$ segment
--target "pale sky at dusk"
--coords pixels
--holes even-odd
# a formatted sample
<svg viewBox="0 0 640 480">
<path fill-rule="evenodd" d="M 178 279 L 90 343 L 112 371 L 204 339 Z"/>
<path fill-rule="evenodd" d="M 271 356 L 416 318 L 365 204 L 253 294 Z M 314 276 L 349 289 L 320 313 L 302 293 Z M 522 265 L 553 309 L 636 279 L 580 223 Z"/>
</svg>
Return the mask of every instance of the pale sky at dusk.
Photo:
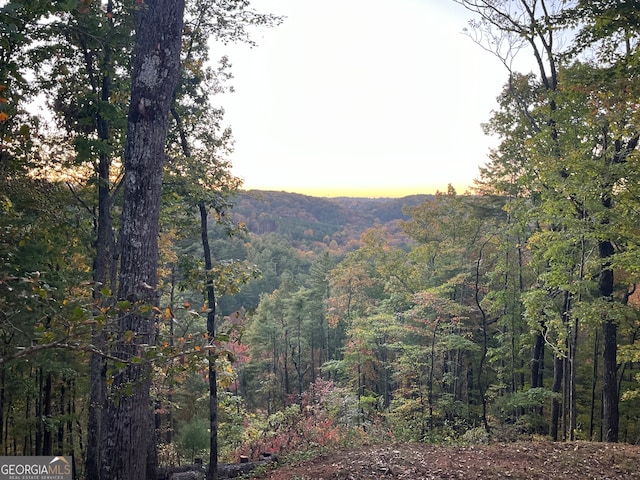
<svg viewBox="0 0 640 480">
<path fill-rule="evenodd" d="M 488 119 L 508 74 L 498 60 L 478 46 L 462 33 L 471 14 L 450 0 L 254 0 L 253 6 L 261 11 L 288 16 L 280 27 L 257 32 L 258 47 L 232 46 L 228 50 L 233 68 L 235 92 L 216 99 L 226 108 L 226 121 L 233 128 L 236 145 L 232 158 L 234 174 L 244 179 L 244 188 L 270 189 L 324 196 L 396 196 L 445 190 L 449 182 L 462 194 L 477 175 L 479 165 L 483 164 L 492 141 L 483 135 L 480 124 Z"/>
</svg>

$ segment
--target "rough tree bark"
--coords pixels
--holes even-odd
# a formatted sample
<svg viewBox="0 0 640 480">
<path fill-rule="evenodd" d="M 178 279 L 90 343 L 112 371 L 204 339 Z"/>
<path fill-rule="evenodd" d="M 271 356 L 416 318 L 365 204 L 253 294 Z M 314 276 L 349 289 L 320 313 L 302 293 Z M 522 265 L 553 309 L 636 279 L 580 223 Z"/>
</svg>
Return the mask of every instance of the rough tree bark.
<svg viewBox="0 0 640 480">
<path fill-rule="evenodd" d="M 125 173 L 123 210 L 120 235 L 121 265 L 117 298 L 130 302 L 133 307 L 128 311 L 122 311 L 118 319 L 117 338 L 112 354 L 128 363 L 115 374 L 106 404 L 103 427 L 105 431 L 101 477 L 110 480 L 144 480 L 149 472 L 155 471 L 155 465 L 150 465 L 149 430 L 152 420 L 150 397 L 150 366 L 143 362 L 134 362 L 154 340 L 154 317 L 140 313 L 135 307 L 142 304 L 156 305 L 156 296 L 160 199 L 169 109 L 179 75 L 181 44 L 185 0 L 145 0 L 136 2 L 135 25 L 136 33 L 127 137 L 124 158 Z"/>
</svg>

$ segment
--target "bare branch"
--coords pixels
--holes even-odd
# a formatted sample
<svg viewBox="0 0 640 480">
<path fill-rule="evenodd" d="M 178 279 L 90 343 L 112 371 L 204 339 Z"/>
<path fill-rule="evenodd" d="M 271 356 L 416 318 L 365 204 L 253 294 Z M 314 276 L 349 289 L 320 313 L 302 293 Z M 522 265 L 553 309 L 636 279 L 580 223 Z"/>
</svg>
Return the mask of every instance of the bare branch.
<svg viewBox="0 0 640 480">
<path fill-rule="evenodd" d="M 93 217 L 95 217 L 95 212 L 77 193 L 71 182 L 67 181 L 66 184 L 73 196 L 84 209 Z"/>
</svg>

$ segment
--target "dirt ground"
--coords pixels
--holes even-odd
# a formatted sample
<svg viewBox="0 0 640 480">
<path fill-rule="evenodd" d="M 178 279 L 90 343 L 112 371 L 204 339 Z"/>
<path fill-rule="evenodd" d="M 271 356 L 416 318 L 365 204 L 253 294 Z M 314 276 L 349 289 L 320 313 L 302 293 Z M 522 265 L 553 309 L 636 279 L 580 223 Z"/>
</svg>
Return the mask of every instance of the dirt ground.
<svg viewBox="0 0 640 480">
<path fill-rule="evenodd" d="M 273 480 L 314 480 L 403 479 L 412 480 L 435 479 L 534 479 L 546 480 L 583 479 L 640 479 L 640 446 L 632 445 L 579 442 L 573 443 L 521 442 L 515 443 L 457 447 L 443 447 L 421 444 L 408 444 L 373 446 L 338 451 L 322 455 L 314 459 L 291 465 L 283 465 L 258 478 Z"/>
</svg>

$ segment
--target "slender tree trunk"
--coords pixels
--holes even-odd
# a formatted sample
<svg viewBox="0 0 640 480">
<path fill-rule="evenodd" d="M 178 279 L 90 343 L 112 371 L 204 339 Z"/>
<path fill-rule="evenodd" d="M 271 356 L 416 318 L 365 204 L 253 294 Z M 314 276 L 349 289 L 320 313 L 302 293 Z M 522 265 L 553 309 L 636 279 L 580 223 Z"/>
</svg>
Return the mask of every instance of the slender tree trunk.
<svg viewBox="0 0 640 480">
<path fill-rule="evenodd" d="M 283 364 L 283 393 L 282 404 L 286 406 L 286 400 L 287 396 L 291 394 L 290 388 L 288 358 L 287 346 L 289 345 L 289 335 L 288 330 L 289 329 L 285 328 L 284 335 L 284 341 Z"/>
<path fill-rule="evenodd" d="M 106 390 L 106 367 L 101 355 L 95 353 L 91 355 L 90 364 L 90 381 L 89 404 L 87 430 L 87 449 L 85 467 L 85 471 L 87 478 L 91 478 L 96 480 L 100 480 L 101 450 L 103 436 L 102 435 L 103 414 L 105 406 Z M 99 348 L 104 346 L 104 335 L 95 329 L 92 336 L 94 345 Z"/>
<path fill-rule="evenodd" d="M 607 320 L 602 324 L 603 338 L 603 434 L 603 440 L 606 442 L 618 442 L 619 417 L 618 400 L 617 377 L 617 326 L 613 321 Z"/>
<path fill-rule="evenodd" d="M 42 430 L 42 455 L 52 455 L 53 449 L 53 434 L 52 427 L 50 422 L 52 414 L 52 375 L 50 371 L 45 374 L 43 397 L 43 408 L 41 422 L 43 423 Z"/>
<path fill-rule="evenodd" d="M 566 356 L 560 356 L 556 354 L 554 358 L 554 374 L 552 388 L 554 394 L 562 393 L 561 400 L 554 398 L 552 404 L 550 434 L 553 441 L 559 441 L 559 432 L 560 420 L 562 417 L 563 432 L 562 439 L 566 439 L 566 408 L 568 397 L 566 394 L 567 385 L 565 379 L 567 372 L 567 365 Z M 571 309 L 572 297 L 570 293 L 565 291 L 564 296 L 562 310 L 562 322 L 566 330 Z M 565 351 L 568 351 L 568 340 L 565 340 Z"/>
<path fill-rule="evenodd" d="M 545 344 L 544 335 L 546 331 L 546 326 L 542 320 L 540 323 L 543 330 L 542 332 L 536 332 L 534 338 L 534 344 L 532 352 L 530 388 L 542 388 L 544 384 L 543 382 L 544 378 L 544 364 Z M 543 406 L 533 408 L 533 413 L 542 418 L 543 413 Z"/>
<path fill-rule="evenodd" d="M 33 441 L 33 435 L 32 428 L 29 427 L 23 438 L 23 455 L 41 455 L 38 445 L 39 436 L 38 431 L 39 426 L 36 426 L 36 431 L 35 435 L 36 439 L 35 449 L 34 450 L 32 439 Z M 29 426 L 29 421 L 32 417 L 31 407 L 32 399 L 30 395 L 27 395 L 25 413 L 25 423 Z M 39 411 L 38 402 L 33 402 L 36 415 L 38 419 Z M 14 440 L 14 446 L 15 444 L 15 438 Z"/>
<path fill-rule="evenodd" d="M 596 395 L 597 389 L 598 368 L 599 348 L 599 331 L 595 330 L 593 354 L 592 361 L 593 359 L 592 380 L 591 390 L 590 413 L 589 438 L 592 442 L 594 440 L 595 428 Z M 602 440 L 600 437 L 598 440 Z"/>
<path fill-rule="evenodd" d="M 568 356 L 565 355 L 563 358 L 564 365 L 563 369 L 564 373 L 562 393 L 562 435 L 561 440 L 566 441 L 568 437 L 570 401 L 570 396 L 569 391 L 570 387 L 569 382 L 570 371 L 569 360 Z M 567 346 L 567 350 L 569 350 L 571 346 Z"/>
<path fill-rule="evenodd" d="M 173 409 L 173 396 L 174 382 L 172 378 L 169 383 L 169 391 L 167 395 L 167 428 L 165 440 L 168 444 L 172 443 L 174 425 L 172 407 Z M 170 311 L 174 312 L 175 302 L 175 287 L 176 283 L 175 272 L 175 265 L 171 271 L 171 282 L 170 305 Z M 174 346 L 174 322 L 173 313 L 172 314 L 170 319 L 169 332 L 169 345 L 172 349 Z"/>
<path fill-rule="evenodd" d="M 437 334 L 437 330 L 440 322 L 436 319 L 434 326 L 433 336 L 431 344 L 430 368 L 428 380 L 428 397 L 427 397 L 429 412 L 429 417 L 428 421 L 429 429 L 432 430 L 433 428 L 433 412 L 434 408 L 433 401 L 433 387 L 435 372 L 434 373 L 435 361 L 435 349 Z"/>
<path fill-rule="evenodd" d="M 38 394 L 35 400 L 35 417 L 37 420 L 35 436 L 35 455 L 43 455 L 42 447 L 43 449 L 44 424 L 43 420 L 44 416 L 43 412 L 44 408 L 44 394 L 43 379 L 44 373 L 41 367 L 36 370 L 36 380 L 38 384 Z M 27 412 L 27 419 L 29 418 L 29 414 Z"/>
<path fill-rule="evenodd" d="M 603 440 L 607 442 L 618 442 L 619 416 L 617 382 L 617 325 L 613 322 L 608 320 L 603 323 L 603 426 L 604 436 Z"/>
<path fill-rule="evenodd" d="M 604 318 L 602 323 L 603 345 L 603 440 L 607 442 L 618 442 L 619 424 L 619 394 L 617 380 L 617 324 L 609 318 Z M 598 243 L 599 256 L 601 263 L 598 281 L 598 295 L 606 301 L 613 302 L 614 272 L 610 262 L 615 250 L 611 240 L 603 240 Z M 636 134 L 626 142 L 615 140 L 613 158 L 606 161 L 615 164 L 624 164 L 631 153 L 637 148 L 640 136 Z M 605 182 L 602 186 L 601 203 L 605 210 L 610 211 L 613 207 L 613 195 L 614 187 L 611 182 Z M 603 146 L 606 151 L 609 141 L 606 129 L 603 129 Z M 608 216 L 601 221 L 601 226 L 610 228 Z"/>
<path fill-rule="evenodd" d="M 576 440 L 575 435 L 577 428 L 577 394 L 576 390 L 577 372 L 577 354 L 579 335 L 579 329 L 580 323 L 578 317 L 574 315 L 573 323 L 568 336 L 569 342 L 569 350 L 568 361 L 570 372 L 568 377 L 569 405 L 569 421 L 570 433 L 569 438 L 572 442 Z M 585 236 L 581 237 L 581 257 L 578 278 L 581 283 L 584 279 L 584 267 L 586 260 Z M 579 303 L 583 297 L 579 293 L 577 299 Z"/>
<path fill-rule="evenodd" d="M 65 415 L 65 410 L 67 406 L 67 396 L 68 392 L 66 386 L 66 382 L 63 378 L 60 391 L 58 410 L 58 414 L 62 420 Z M 65 438 L 65 432 L 66 422 L 61 420 L 58 424 L 56 441 L 57 443 L 57 451 L 62 452 L 66 452 L 70 450 L 66 449 L 64 444 Z"/>
<path fill-rule="evenodd" d="M 569 430 L 569 441 L 576 441 L 575 435 L 577 427 L 577 415 L 576 382 L 577 374 L 576 370 L 577 366 L 576 361 L 576 351 L 577 347 L 576 342 L 577 338 L 573 338 L 570 347 L 570 351 L 568 359 L 569 372 L 568 379 L 569 409 L 569 420 L 568 424 Z"/>
<path fill-rule="evenodd" d="M 555 397 L 552 401 L 550 428 L 550 436 L 553 441 L 558 441 L 559 422 L 561 411 L 561 401 Z M 552 388 L 552 392 L 557 394 L 561 391 L 563 375 L 563 370 L 564 362 L 563 358 L 556 355 L 554 358 L 554 371 Z"/>
<path fill-rule="evenodd" d="M 218 476 L 218 407 L 217 384 L 217 376 L 215 367 L 216 355 L 214 349 L 208 349 L 209 398 L 210 444 L 209 467 L 207 473 L 207 480 L 217 480 Z M 205 203 L 201 200 L 199 207 L 201 222 L 201 234 L 204 256 L 207 282 L 206 287 L 208 309 L 207 316 L 207 330 L 210 342 L 213 342 L 215 335 L 215 322 L 216 304 L 214 283 L 210 273 L 213 266 L 211 253 L 208 238 L 207 211 Z"/>
<path fill-rule="evenodd" d="M 143 353 L 145 346 L 154 343 L 154 316 L 138 313 L 137 308 L 141 304 L 156 305 L 159 212 L 169 108 L 179 76 L 184 0 L 147 0 L 135 12 L 135 41 L 131 95 L 124 161 L 125 168 L 123 210 L 120 235 L 121 263 L 117 299 L 131 303 L 132 309 L 123 309 L 118 320 L 117 338 L 112 354 L 127 364 L 114 375 L 103 423 L 105 440 L 101 478 L 105 480 L 143 480 L 154 475 L 155 465 L 149 465 L 149 429 L 153 418 L 150 399 L 151 369 L 148 363 L 132 362 Z"/>
<path fill-rule="evenodd" d="M 298 394 L 301 407 L 303 402 L 301 402 L 303 389 L 303 377 L 306 370 L 302 372 L 302 365 L 301 360 L 302 356 L 301 329 L 301 319 L 298 315 L 298 337 L 297 346 L 298 350 L 297 354 L 298 368 L 297 374 L 298 378 Z"/>
<path fill-rule="evenodd" d="M 382 356 L 383 382 L 384 394 L 383 392 L 384 408 L 386 409 L 390 406 L 391 396 L 391 384 L 389 376 L 389 372 L 390 368 L 388 364 L 389 363 L 389 359 L 386 335 L 383 335 L 382 342 Z"/>
<path fill-rule="evenodd" d="M 95 227 L 97 233 L 95 247 L 95 254 L 93 270 L 93 279 L 95 284 L 94 297 L 95 301 L 103 301 L 101 291 L 104 287 L 111 291 L 115 286 L 116 259 L 117 255 L 112 220 L 111 173 L 111 159 L 109 153 L 102 148 L 98 161 L 98 213 Z M 106 369 L 102 355 L 93 352 L 90 361 L 90 384 L 89 397 L 87 453 L 85 459 L 85 471 L 87 478 L 100 480 L 101 450 L 103 439 L 102 433 L 103 413 L 105 407 L 106 389 Z M 109 46 L 105 46 L 102 68 L 102 81 L 99 88 L 102 102 L 108 103 L 111 98 L 111 62 Z M 105 143 L 111 140 L 109 121 L 98 111 L 96 122 L 98 138 Z M 106 350 L 106 334 L 95 326 L 92 333 L 92 344 L 99 349 Z M 107 14 L 112 13 L 113 8 L 112 1 L 108 0 L 107 5 Z M 92 65 L 87 64 L 88 71 L 92 69 Z M 98 85 L 94 85 L 94 90 L 98 90 Z M 111 17 L 108 24 L 113 25 Z"/>
<path fill-rule="evenodd" d="M 490 430 L 487 418 L 487 402 L 485 392 L 486 390 L 483 379 L 484 367 L 488 351 L 487 318 L 486 313 L 481 304 L 480 291 L 480 268 L 483 252 L 481 248 L 476 264 L 475 273 L 475 288 L 474 297 L 477 309 L 480 313 L 482 342 L 482 348 L 477 377 L 478 389 L 482 406 L 482 418 L 483 426 L 488 433 Z"/>
<path fill-rule="evenodd" d="M 272 350 L 272 374 L 273 384 L 269 391 L 269 397 L 268 402 L 267 415 L 271 415 L 273 412 L 272 405 L 275 399 L 276 395 L 277 382 L 278 370 L 278 357 L 279 357 L 277 344 L 277 340 L 275 331 L 273 331 L 271 336 Z"/>
<path fill-rule="evenodd" d="M 618 442 L 618 436 L 619 420 L 617 374 L 617 323 L 607 318 L 602 322 L 603 344 L 603 430 L 604 435 L 603 440 L 607 442 Z M 608 259 L 614 254 L 613 244 L 609 241 L 601 241 L 599 245 L 599 256 L 603 263 L 598 280 L 599 296 L 612 302 L 614 275 Z"/>
<path fill-rule="evenodd" d="M 73 458 L 73 472 L 78 472 L 78 461 L 81 456 L 77 454 L 75 437 L 76 439 L 76 433 L 73 427 L 73 419 L 76 418 L 76 398 L 77 392 L 75 380 L 71 379 L 69 383 L 69 394 L 67 400 L 67 448 L 66 452 L 69 452 Z"/>
<path fill-rule="evenodd" d="M 73 471 L 78 472 L 78 460 L 80 460 L 80 456 L 76 455 L 77 449 L 76 451 L 75 433 L 73 425 L 73 420 L 76 416 L 75 405 L 77 392 L 75 380 L 71 379 L 69 386 L 69 392 L 67 410 L 68 418 L 67 423 L 68 447 L 67 447 L 73 458 Z"/>
<path fill-rule="evenodd" d="M 310 366 L 311 372 L 311 378 L 312 382 L 315 382 L 316 376 L 316 359 L 315 336 L 312 332 L 310 339 L 311 362 Z M 320 357 L 319 362 L 320 366 L 322 361 Z M 317 354 L 321 356 L 321 353 Z"/>
<path fill-rule="evenodd" d="M 6 397 L 5 393 L 6 373 L 6 368 L 4 364 L 0 368 L 0 444 L 2 447 L 1 454 L 5 456 L 7 455 L 7 447 L 5 439 L 5 415 Z"/>
<path fill-rule="evenodd" d="M 543 386 L 544 356 L 544 334 L 541 332 L 536 332 L 534 340 L 534 344 L 532 354 L 531 371 L 530 388 L 538 388 Z M 542 323 L 541 327 L 546 330 L 546 326 Z"/>
</svg>

